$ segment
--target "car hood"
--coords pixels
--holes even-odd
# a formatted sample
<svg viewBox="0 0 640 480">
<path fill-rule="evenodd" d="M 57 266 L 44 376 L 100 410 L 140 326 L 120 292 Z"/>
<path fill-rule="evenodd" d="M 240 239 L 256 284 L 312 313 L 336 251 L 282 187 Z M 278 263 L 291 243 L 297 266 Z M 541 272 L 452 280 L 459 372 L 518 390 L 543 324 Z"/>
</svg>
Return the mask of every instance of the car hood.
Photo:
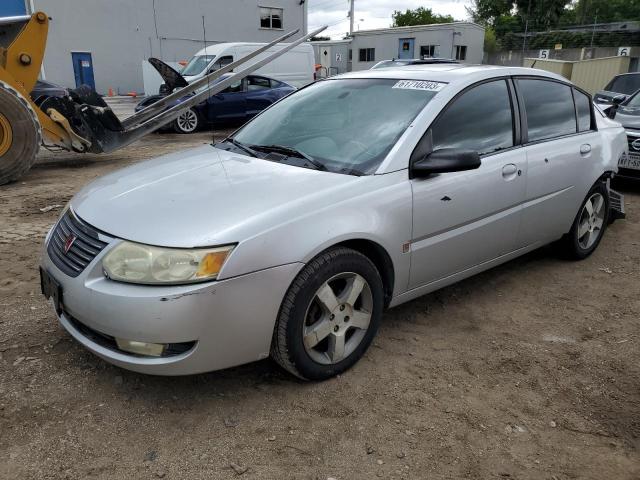
<svg viewBox="0 0 640 480">
<path fill-rule="evenodd" d="M 630 107 L 620 106 L 616 112 L 614 120 L 620 123 L 623 127 L 627 128 L 640 129 L 640 107 Z"/>
<path fill-rule="evenodd" d="M 172 154 L 126 168 L 103 177 L 83 188 L 72 200 L 71 207 L 80 218 L 109 235 L 146 244 L 173 247 L 189 247 L 210 246 L 242 241 L 278 224 L 287 222 L 311 209 L 310 204 L 318 205 L 318 198 L 336 198 L 349 194 L 348 186 L 362 178 L 281 164 L 224 151 L 208 145 L 190 151 Z"/>
</svg>

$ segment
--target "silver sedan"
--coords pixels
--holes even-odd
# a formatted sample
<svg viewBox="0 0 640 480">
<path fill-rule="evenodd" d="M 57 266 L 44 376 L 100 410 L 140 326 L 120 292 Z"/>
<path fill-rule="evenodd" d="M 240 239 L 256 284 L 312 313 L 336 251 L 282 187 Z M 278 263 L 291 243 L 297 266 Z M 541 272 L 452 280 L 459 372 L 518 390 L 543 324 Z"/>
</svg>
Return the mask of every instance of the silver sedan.
<svg viewBox="0 0 640 480">
<path fill-rule="evenodd" d="M 356 72 L 313 84 L 276 103 L 223 142 L 141 163 L 101 178 L 79 191 L 47 237 L 41 264 L 42 290 L 53 302 L 60 323 L 80 344 L 109 362 L 131 370 L 153 374 L 176 375 L 204 372 L 271 357 L 289 372 L 304 379 L 321 380 L 348 369 L 366 352 L 380 324 L 384 310 L 423 295 L 555 241 L 571 258 L 584 259 L 596 249 L 609 222 L 614 198 L 607 184 L 627 148 L 623 129 L 593 108 L 590 96 L 561 77 L 540 70 L 447 64 Z"/>
</svg>

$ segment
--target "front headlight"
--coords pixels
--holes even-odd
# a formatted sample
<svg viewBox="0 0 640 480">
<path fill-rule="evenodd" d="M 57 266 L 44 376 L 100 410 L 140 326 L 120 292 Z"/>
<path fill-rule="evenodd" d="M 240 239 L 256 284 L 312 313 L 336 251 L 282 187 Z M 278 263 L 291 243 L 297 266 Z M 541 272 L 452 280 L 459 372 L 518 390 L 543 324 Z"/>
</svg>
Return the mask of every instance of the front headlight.
<svg viewBox="0 0 640 480">
<path fill-rule="evenodd" d="M 103 268 L 107 277 L 114 280 L 132 283 L 147 284 L 182 284 L 200 282 L 215 279 L 227 258 L 233 249 L 233 245 L 213 248 L 191 249 L 163 248 L 123 241 L 109 252 L 103 260 Z"/>
</svg>

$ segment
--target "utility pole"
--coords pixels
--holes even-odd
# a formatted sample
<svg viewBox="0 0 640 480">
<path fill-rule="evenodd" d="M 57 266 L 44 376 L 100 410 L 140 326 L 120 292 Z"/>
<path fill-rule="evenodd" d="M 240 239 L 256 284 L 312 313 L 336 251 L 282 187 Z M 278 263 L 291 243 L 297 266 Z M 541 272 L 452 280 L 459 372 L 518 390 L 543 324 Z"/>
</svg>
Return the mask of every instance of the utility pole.
<svg viewBox="0 0 640 480">
<path fill-rule="evenodd" d="M 350 28 L 349 32 L 350 36 L 352 36 L 354 31 L 354 21 L 355 13 L 354 15 L 355 8 L 354 3 L 355 5 L 355 0 L 349 0 L 350 2 L 350 9 L 349 14 L 350 24 Z"/>
<path fill-rule="evenodd" d="M 596 8 L 595 16 L 592 33 L 590 45 L 590 47 L 593 47 L 594 38 L 596 29 L 597 21 L 598 11 Z"/>
</svg>

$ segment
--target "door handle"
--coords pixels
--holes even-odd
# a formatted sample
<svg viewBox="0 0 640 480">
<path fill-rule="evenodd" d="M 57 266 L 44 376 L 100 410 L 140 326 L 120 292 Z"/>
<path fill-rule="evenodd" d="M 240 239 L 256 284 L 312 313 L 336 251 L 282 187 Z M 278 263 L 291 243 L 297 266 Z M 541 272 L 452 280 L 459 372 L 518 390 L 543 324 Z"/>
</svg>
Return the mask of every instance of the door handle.
<svg viewBox="0 0 640 480">
<path fill-rule="evenodd" d="M 580 153 L 584 155 L 585 155 L 591 152 L 591 145 L 589 144 L 584 144 L 580 146 Z"/>
<path fill-rule="evenodd" d="M 508 164 L 503 167 L 502 171 L 502 175 L 505 180 L 511 180 L 517 176 L 519 172 L 518 167 L 514 164 Z"/>
</svg>

